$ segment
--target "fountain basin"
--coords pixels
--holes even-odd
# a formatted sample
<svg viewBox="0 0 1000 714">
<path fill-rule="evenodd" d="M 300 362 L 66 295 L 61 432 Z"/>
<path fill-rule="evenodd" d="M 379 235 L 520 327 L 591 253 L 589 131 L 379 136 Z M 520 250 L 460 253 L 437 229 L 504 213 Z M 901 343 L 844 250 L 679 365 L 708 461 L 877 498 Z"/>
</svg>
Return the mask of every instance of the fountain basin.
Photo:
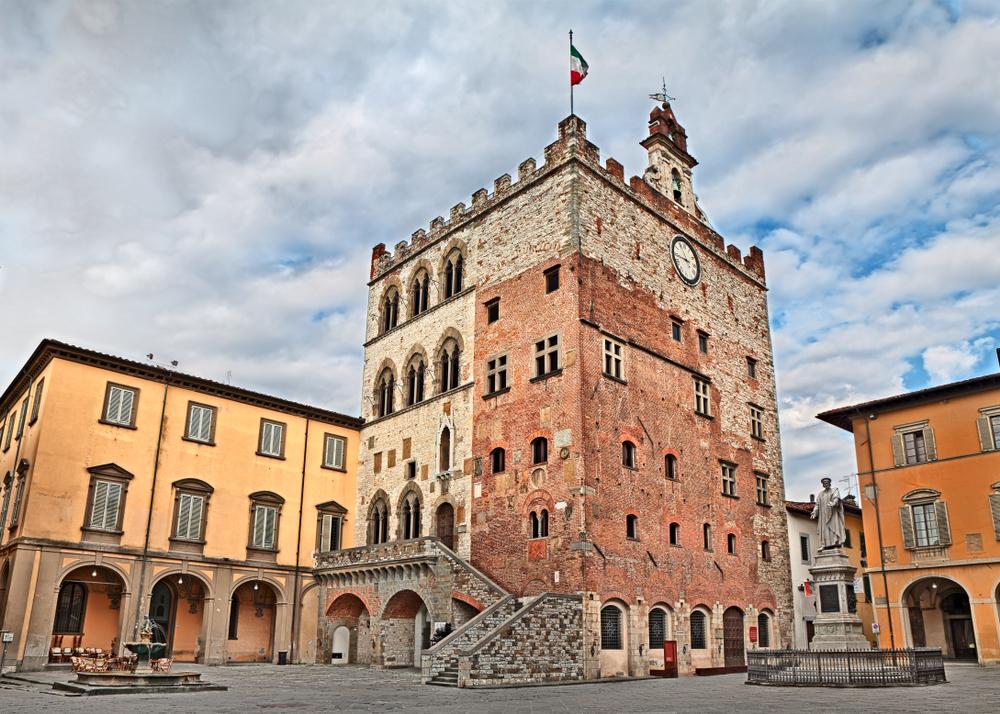
<svg viewBox="0 0 1000 714">
<path fill-rule="evenodd" d="M 111 671 L 113 672 L 78 672 L 74 681 L 53 683 L 53 689 L 84 695 L 174 693 L 217 691 L 227 691 L 228 687 L 201 681 L 201 673 L 196 672 L 136 673 Z"/>
</svg>

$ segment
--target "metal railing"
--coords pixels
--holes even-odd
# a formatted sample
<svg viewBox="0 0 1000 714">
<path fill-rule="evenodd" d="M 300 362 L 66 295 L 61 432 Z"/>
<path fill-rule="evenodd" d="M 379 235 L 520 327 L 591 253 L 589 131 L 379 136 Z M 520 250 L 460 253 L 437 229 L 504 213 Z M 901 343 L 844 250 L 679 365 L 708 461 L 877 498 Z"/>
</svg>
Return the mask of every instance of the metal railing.
<svg viewBox="0 0 1000 714">
<path fill-rule="evenodd" d="M 747 653 L 747 684 L 790 686 L 871 687 L 938 684 L 946 682 L 943 656 L 940 648 L 918 648 L 913 649 L 857 650 L 838 651 L 758 649 Z"/>
</svg>

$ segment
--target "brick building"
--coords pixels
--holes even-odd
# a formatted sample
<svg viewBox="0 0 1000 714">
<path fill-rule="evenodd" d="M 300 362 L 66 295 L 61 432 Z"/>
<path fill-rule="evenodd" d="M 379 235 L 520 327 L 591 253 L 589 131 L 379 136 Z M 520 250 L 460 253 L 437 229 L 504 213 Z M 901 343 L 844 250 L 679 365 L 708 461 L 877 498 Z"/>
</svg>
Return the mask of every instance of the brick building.
<svg viewBox="0 0 1000 714">
<path fill-rule="evenodd" d="M 622 165 L 611 158 L 603 165 L 580 117 L 563 119 L 540 167 L 533 158 L 519 164 L 516 181 L 506 174 L 462 203 L 388 252 L 383 244 L 372 251 L 355 541 L 368 545 L 323 557 L 316 571 L 329 608 L 320 625 L 333 661 L 369 661 L 382 666 L 422 663 L 428 680 L 463 684 L 645 674 L 662 663 L 662 640 L 677 639 L 682 669 L 743 665 L 752 625 L 773 645 L 790 643 L 790 585 L 784 495 L 763 259 L 757 247 L 744 257 L 713 230 L 695 200 L 686 134 L 667 103 L 650 114 L 647 170 L 626 182 Z M 446 622 L 458 631 L 429 649 L 431 636 Z"/>
</svg>

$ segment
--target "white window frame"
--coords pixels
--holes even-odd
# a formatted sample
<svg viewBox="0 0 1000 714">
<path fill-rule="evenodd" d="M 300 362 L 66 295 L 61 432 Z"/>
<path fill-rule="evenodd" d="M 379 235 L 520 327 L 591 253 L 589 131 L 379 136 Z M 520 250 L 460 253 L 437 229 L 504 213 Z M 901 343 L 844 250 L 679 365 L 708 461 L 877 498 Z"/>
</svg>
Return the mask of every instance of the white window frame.
<svg viewBox="0 0 1000 714">
<path fill-rule="evenodd" d="M 262 418 L 260 432 L 259 454 L 279 458 L 284 456 L 284 433 L 285 425 L 282 423 Z"/>
<path fill-rule="evenodd" d="M 138 390 L 124 385 L 109 384 L 107 388 L 107 395 L 104 410 L 103 421 L 120 426 L 134 426 L 134 412 L 138 395 Z M 115 395 L 118 395 L 117 406 L 113 413 L 112 408 L 116 401 Z M 125 410 L 126 400 L 128 405 L 127 413 Z"/>
<path fill-rule="evenodd" d="M 542 378 L 560 372 L 562 362 L 561 357 L 561 341 L 559 333 L 553 333 L 534 340 L 534 368 L 535 378 Z M 542 359 L 542 371 L 539 371 L 539 359 Z"/>
<path fill-rule="evenodd" d="M 721 462 L 722 486 L 722 494 L 726 496 L 733 497 L 737 497 L 737 465 L 727 462 Z"/>
<path fill-rule="evenodd" d="M 616 340 L 608 337 L 603 337 L 604 369 L 604 375 L 611 377 L 615 379 L 624 381 L 624 345 Z"/>
<path fill-rule="evenodd" d="M 338 551 L 342 549 L 342 529 L 343 517 L 339 515 L 330 513 L 322 513 L 319 521 L 320 525 L 319 546 L 318 551 L 321 553 L 330 553 Z"/>
<path fill-rule="evenodd" d="M 695 413 L 702 416 L 712 416 L 711 405 L 711 390 L 709 382 L 699 377 L 694 377 Z"/>
<path fill-rule="evenodd" d="M 486 379 L 487 395 L 497 394 L 504 391 L 509 388 L 508 373 L 508 355 L 504 353 L 487 358 L 486 363 Z"/>
<path fill-rule="evenodd" d="M 347 441 L 345 437 L 329 433 L 324 435 L 324 447 L 323 466 L 330 469 L 345 471 L 346 445 Z"/>
<path fill-rule="evenodd" d="M 939 546 L 941 543 L 935 502 L 910 504 L 911 515 L 913 526 L 914 543 L 918 548 Z"/>
<path fill-rule="evenodd" d="M 760 505 L 770 505 L 769 496 L 769 475 L 759 472 L 755 472 L 757 503 Z"/>
<path fill-rule="evenodd" d="M 186 438 L 190 440 L 208 444 L 213 443 L 214 425 L 216 408 L 210 406 L 189 401 Z"/>
<path fill-rule="evenodd" d="M 104 531 L 118 531 L 122 499 L 124 495 L 124 484 L 111 480 L 97 478 L 94 483 L 94 491 L 88 523 L 88 529 Z"/>
<path fill-rule="evenodd" d="M 750 412 L 751 434 L 752 438 L 763 441 L 764 439 L 764 412 L 763 408 L 753 404 L 749 404 Z"/>
<path fill-rule="evenodd" d="M 189 541 L 199 542 L 203 539 L 202 528 L 206 498 L 200 494 L 181 492 L 178 496 L 177 521 L 175 525 L 175 539 Z"/>
<path fill-rule="evenodd" d="M 263 550 L 275 550 L 276 532 L 278 509 L 275 505 L 254 503 L 254 519 L 251 543 L 252 548 Z M 264 521 L 260 526 L 262 517 Z"/>
</svg>

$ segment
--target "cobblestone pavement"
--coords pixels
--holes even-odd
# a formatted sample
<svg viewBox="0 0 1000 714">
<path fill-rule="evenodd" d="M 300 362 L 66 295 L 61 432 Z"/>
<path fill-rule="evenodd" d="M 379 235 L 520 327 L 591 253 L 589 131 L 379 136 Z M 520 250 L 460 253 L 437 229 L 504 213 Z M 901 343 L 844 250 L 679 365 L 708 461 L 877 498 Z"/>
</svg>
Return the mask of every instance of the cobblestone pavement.
<svg viewBox="0 0 1000 714">
<path fill-rule="evenodd" d="M 416 671 L 376 671 L 361 667 L 247 665 L 209 668 L 192 666 L 184 668 L 203 672 L 204 680 L 230 686 L 229 692 L 167 695 L 126 695 L 91 697 L 71 697 L 49 693 L 49 682 L 70 677 L 68 673 L 31 673 L 36 684 L 0 678 L 0 712 L 7 714 L 26 712 L 99 712 L 103 714 L 146 712 L 212 712 L 217 714 L 263 712 L 274 710 L 358 712 L 478 712 L 573 714 L 620 712 L 801 712 L 806 709 L 821 712 L 1000 712 L 1000 668 L 959 665 L 948 666 L 949 684 L 930 687 L 882 689 L 878 690 L 750 687 L 744 684 L 744 675 L 602 683 L 492 690 L 461 690 L 420 685 Z"/>
</svg>

